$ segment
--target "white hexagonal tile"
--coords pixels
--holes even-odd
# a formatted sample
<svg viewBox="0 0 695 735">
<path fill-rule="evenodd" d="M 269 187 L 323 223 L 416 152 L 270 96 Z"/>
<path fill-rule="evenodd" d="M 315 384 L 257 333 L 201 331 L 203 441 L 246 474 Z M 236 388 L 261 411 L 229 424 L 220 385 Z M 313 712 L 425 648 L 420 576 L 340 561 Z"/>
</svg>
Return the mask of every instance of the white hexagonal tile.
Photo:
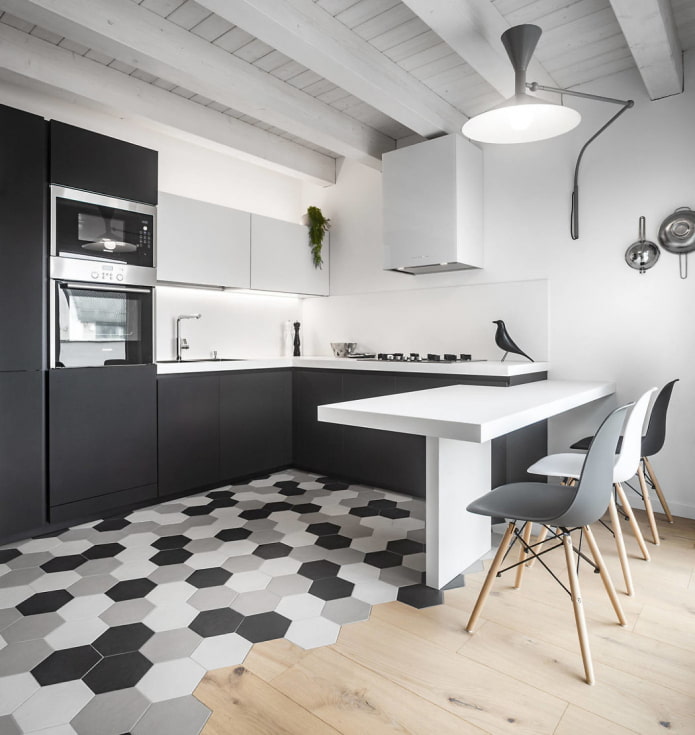
<svg viewBox="0 0 695 735">
<path fill-rule="evenodd" d="M 92 546 L 93 544 L 89 541 L 85 539 L 77 540 L 63 542 L 56 546 L 52 547 L 50 551 L 53 556 L 64 556 L 80 554 Z"/>
<path fill-rule="evenodd" d="M 58 537 L 47 537 L 49 538 L 31 539 L 17 545 L 16 548 L 25 554 L 33 553 L 37 552 L 48 551 L 62 543 Z"/>
<path fill-rule="evenodd" d="M 403 557 L 403 566 L 420 572 L 424 572 L 426 567 L 426 556 L 424 552 L 420 553 L 407 555 Z"/>
<path fill-rule="evenodd" d="M 357 581 L 352 592 L 352 596 L 363 601 L 373 605 L 397 600 L 398 588 L 379 580 Z"/>
<path fill-rule="evenodd" d="M 97 639 L 101 634 L 107 630 L 109 626 L 98 617 L 73 620 L 69 622 L 65 622 L 45 637 L 46 642 L 53 648 L 57 650 L 75 647 L 85 645 L 89 645 Z"/>
<path fill-rule="evenodd" d="M 241 664 L 252 647 L 252 643 L 235 633 L 205 638 L 191 655 L 195 661 L 208 670 Z"/>
<path fill-rule="evenodd" d="M 0 594 L 0 604 L 3 609 L 15 607 L 19 604 L 35 594 L 34 589 L 28 585 L 22 585 L 18 586 L 3 588 Z"/>
<path fill-rule="evenodd" d="M 192 540 L 197 539 L 207 538 L 215 535 L 226 527 L 224 522 L 220 520 L 216 520 L 212 523 L 189 527 L 184 534 Z"/>
<path fill-rule="evenodd" d="M 371 565 L 360 562 L 341 566 L 337 576 L 354 583 L 358 582 L 378 579 L 380 571 L 380 569 Z"/>
<path fill-rule="evenodd" d="M 156 632 L 171 630 L 188 626 L 199 612 L 196 609 L 186 603 L 175 603 L 167 605 L 159 605 L 144 617 L 142 621 L 147 627 Z"/>
<path fill-rule="evenodd" d="M 298 620 L 319 617 L 325 603 L 326 602 L 308 593 L 300 593 L 302 594 L 290 595 L 282 598 L 276 609 L 277 613 L 293 621 Z"/>
<path fill-rule="evenodd" d="M 162 605 L 168 605 L 186 602 L 198 589 L 185 581 L 178 581 L 159 585 L 150 591 L 145 597 L 157 606 Z"/>
<path fill-rule="evenodd" d="M 119 542 L 122 545 L 127 548 L 140 548 L 149 546 L 160 538 L 152 532 L 140 532 L 138 533 L 133 533 L 123 537 Z"/>
<path fill-rule="evenodd" d="M 159 569 L 160 567 L 147 560 L 135 561 L 126 562 L 111 572 L 112 576 L 121 581 L 146 578 Z"/>
<path fill-rule="evenodd" d="M 30 672 L 26 672 L 9 676 L 4 676 L 0 678 L 0 715 L 8 715 L 15 711 L 18 707 L 31 697 L 39 688 L 39 685 Z"/>
<path fill-rule="evenodd" d="M 64 571 L 66 572 L 47 573 L 29 584 L 36 592 L 44 592 L 65 589 L 81 579 L 80 575 L 74 571 Z"/>
<path fill-rule="evenodd" d="M 226 586 L 238 592 L 247 592 L 265 589 L 271 580 L 270 576 L 260 571 L 249 571 L 247 572 L 240 572 L 235 574 L 226 582 Z"/>
<path fill-rule="evenodd" d="M 281 558 L 269 559 L 264 561 L 260 567 L 260 571 L 273 577 L 286 575 L 296 573 L 301 565 L 301 561 L 288 557 L 283 557 Z"/>
<path fill-rule="evenodd" d="M 74 598 L 58 610 L 58 614 L 66 621 L 73 621 L 88 618 L 93 618 L 100 615 L 113 605 L 113 600 L 104 594 L 94 594 Z"/>
<path fill-rule="evenodd" d="M 114 557 L 124 564 L 129 563 L 144 562 L 151 558 L 158 550 L 150 546 L 132 546 L 126 548 Z"/>
<path fill-rule="evenodd" d="M 332 644 L 336 642 L 340 629 L 340 625 L 322 617 L 311 618 L 293 621 L 290 625 L 285 635 L 285 638 L 295 644 L 305 649 L 309 649 Z"/>
<path fill-rule="evenodd" d="M 92 691 L 80 680 L 76 680 L 43 687 L 39 689 L 14 712 L 14 716 L 21 729 L 28 732 L 45 729 L 69 723 L 93 696 Z"/>
<path fill-rule="evenodd" d="M 205 669 L 198 663 L 189 658 L 184 658 L 154 664 L 135 687 L 152 702 L 158 702 L 191 694 L 205 674 Z"/>
<path fill-rule="evenodd" d="M 275 610 L 279 603 L 281 598 L 277 595 L 264 590 L 242 593 L 237 596 L 232 605 L 233 609 L 245 616 L 247 616 Z"/>
<path fill-rule="evenodd" d="M 186 564 L 194 569 L 207 569 L 217 567 L 221 567 L 230 555 L 225 551 L 220 550 L 200 553 L 196 553 L 186 561 Z"/>
<path fill-rule="evenodd" d="M 313 534 L 309 534 L 304 530 L 302 531 L 297 531 L 287 534 L 283 539 L 283 543 L 291 547 L 301 547 L 315 544 L 317 537 Z M 307 524 L 302 524 L 305 529 Z"/>
</svg>

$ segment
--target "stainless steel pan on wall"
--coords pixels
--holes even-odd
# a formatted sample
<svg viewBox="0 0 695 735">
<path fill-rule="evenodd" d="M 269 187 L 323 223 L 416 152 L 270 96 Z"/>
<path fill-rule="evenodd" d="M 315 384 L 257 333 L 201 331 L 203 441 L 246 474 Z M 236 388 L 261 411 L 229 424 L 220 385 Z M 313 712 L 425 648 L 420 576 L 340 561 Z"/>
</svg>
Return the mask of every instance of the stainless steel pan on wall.
<svg viewBox="0 0 695 735">
<path fill-rule="evenodd" d="M 679 255 L 680 278 L 687 278 L 687 254 L 695 249 L 695 211 L 687 207 L 679 207 L 672 214 L 665 218 L 659 229 L 658 237 L 660 245 L 668 252 Z"/>
</svg>

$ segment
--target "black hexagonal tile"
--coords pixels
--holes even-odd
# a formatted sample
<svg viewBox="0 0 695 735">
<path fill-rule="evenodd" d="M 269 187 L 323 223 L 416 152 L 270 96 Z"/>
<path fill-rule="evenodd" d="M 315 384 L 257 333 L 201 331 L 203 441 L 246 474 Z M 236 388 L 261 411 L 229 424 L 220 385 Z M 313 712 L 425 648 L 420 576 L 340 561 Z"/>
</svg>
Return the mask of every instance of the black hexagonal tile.
<svg viewBox="0 0 695 735">
<path fill-rule="evenodd" d="M 305 494 L 306 490 L 303 489 L 295 485 L 291 487 L 284 487 L 279 490 L 279 494 L 281 494 L 288 497 L 297 496 Z"/>
<path fill-rule="evenodd" d="M 56 611 L 73 599 L 73 595 L 65 590 L 56 590 L 35 594 L 15 607 L 21 613 L 26 616 Z"/>
<path fill-rule="evenodd" d="M 427 586 L 423 584 L 418 584 L 399 588 L 397 600 L 416 608 L 422 608 L 442 604 L 444 599 L 442 591 Z"/>
<path fill-rule="evenodd" d="M 121 552 L 125 550 L 125 547 L 118 543 L 111 543 L 107 544 L 98 544 L 82 552 L 83 556 L 90 560 L 114 557 Z"/>
<path fill-rule="evenodd" d="M 232 498 L 234 494 L 232 491 L 226 490 L 214 490 L 207 493 L 207 497 L 212 499 L 223 498 Z"/>
<path fill-rule="evenodd" d="M 150 561 L 155 564 L 160 566 L 181 564 L 191 557 L 193 553 L 181 548 L 175 548 L 160 551 L 151 558 Z"/>
<path fill-rule="evenodd" d="M 282 501 L 274 501 L 267 503 L 263 508 L 271 513 L 283 511 L 291 509 L 293 507 L 290 503 Z"/>
<path fill-rule="evenodd" d="M 402 561 L 402 557 L 390 551 L 378 551 L 365 554 L 364 563 L 365 563 L 378 568 L 387 568 L 401 565 Z"/>
<path fill-rule="evenodd" d="M 149 579 L 145 578 L 138 578 L 140 579 L 127 580 L 119 582 L 105 592 L 106 595 L 115 601 L 121 601 L 142 598 L 155 588 L 156 584 Z"/>
<path fill-rule="evenodd" d="M 394 508 L 385 508 L 380 511 L 380 515 L 387 518 L 394 519 L 405 518 L 410 516 L 410 513 L 404 509 L 396 507 Z"/>
<path fill-rule="evenodd" d="M 211 508 L 207 505 L 198 505 L 194 506 L 188 507 L 183 510 L 183 514 L 192 517 L 204 515 L 209 515 Z"/>
<path fill-rule="evenodd" d="M 152 663 L 139 651 L 124 653 L 111 656 L 101 659 L 83 678 L 84 683 L 96 694 L 123 689 L 135 686 L 151 667 Z"/>
<path fill-rule="evenodd" d="M 425 544 L 409 539 L 399 539 L 390 541 L 387 545 L 387 550 L 403 556 L 418 553 L 424 552 L 425 548 Z"/>
<path fill-rule="evenodd" d="M 306 528 L 307 532 L 318 536 L 332 535 L 336 534 L 340 531 L 340 527 L 332 523 L 324 522 L 322 523 L 317 523 L 311 524 Z"/>
<path fill-rule="evenodd" d="M 321 510 L 320 506 L 313 503 L 303 503 L 294 505 L 291 508 L 292 511 L 299 514 L 306 514 L 318 512 Z"/>
<path fill-rule="evenodd" d="M 183 535 L 174 535 L 170 536 L 163 536 L 151 544 L 151 546 L 159 550 L 166 550 L 182 548 L 192 540 L 188 537 Z"/>
<path fill-rule="evenodd" d="M 315 545 L 330 550 L 340 549 L 349 547 L 351 543 L 351 539 L 345 537 L 337 534 L 336 535 L 322 536 L 318 538 Z"/>
<path fill-rule="evenodd" d="M 226 542 L 242 540 L 247 539 L 251 534 L 251 530 L 244 528 L 233 528 L 229 529 L 224 529 L 216 534 L 215 537 Z"/>
<path fill-rule="evenodd" d="M 228 507 L 233 507 L 237 505 L 238 501 L 232 497 L 226 496 L 228 497 L 217 497 L 213 499 L 206 507 L 212 509 Z"/>
<path fill-rule="evenodd" d="M 382 498 L 369 501 L 368 504 L 369 507 L 381 509 L 392 508 L 396 507 L 396 502 L 391 500 L 384 499 Z"/>
<path fill-rule="evenodd" d="M 257 643 L 283 637 L 287 631 L 291 621 L 283 616 L 275 612 L 266 612 L 245 617 L 237 631 L 240 636 L 253 643 Z"/>
<path fill-rule="evenodd" d="M 79 567 L 88 560 L 80 554 L 76 555 L 71 555 L 55 557 L 41 565 L 41 569 L 48 573 L 71 571 Z"/>
<path fill-rule="evenodd" d="M 101 659 L 101 655 L 90 645 L 76 647 L 55 651 L 30 671 L 40 686 L 45 686 L 80 679 Z"/>
<path fill-rule="evenodd" d="M 269 516 L 271 511 L 269 511 L 264 508 L 254 508 L 245 510 L 240 513 L 240 517 L 246 520 L 254 520 L 265 519 Z"/>
<path fill-rule="evenodd" d="M 93 648 L 105 657 L 139 650 L 154 634 L 152 630 L 142 623 L 134 623 L 130 624 L 111 627 L 96 639 L 92 644 Z"/>
<path fill-rule="evenodd" d="M 189 624 L 189 628 L 203 637 L 209 637 L 231 633 L 236 631 L 243 619 L 243 615 L 229 608 L 220 608 L 211 610 L 200 612 L 193 621 Z"/>
<path fill-rule="evenodd" d="M 339 482 L 329 482 L 324 484 L 324 489 L 331 491 L 338 491 L 348 489 L 349 485 L 345 483 Z"/>
<path fill-rule="evenodd" d="M 299 482 L 291 480 L 286 480 L 282 481 L 275 482 L 273 486 L 278 488 L 285 489 L 295 489 L 299 486 Z"/>
<path fill-rule="evenodd" d="M 366 506 L 360 507 L 354 507 L 350 509 L 349 514 L 354 516 L 361 517 L 370 517 L 379 515 L 379 509 Z"/>
<path fill-rule="evenodd" d="M 298 572 L 300 575 L 313 580 L 336 577 L 340 569 L 338 565 L 328 561 L 321 560 L 306 562 L 302 564 Z"/>
<path fill-rule="evenodd" d="M 309 589 L 309 593 L 319 598 L 327 601 L 342 598 L 349 597 L 354 589 L 354 584 L 341 578 L 336 577 L 334 578 L 325 578 L 314 581 Z"/>
<path fill-rule="evenodd" d="M 16 549 L 11 548 L 7 549 L 0 549 L 0 563 L 6 563 L 17 557 L 21 555 L 21 552 Z"/>
<path fill-rule="evenodd" d="M 292 548 L 285 544 L 278 542 L 275 543 L 261 544 L 253 551 L 253 554 L 264 559 L 271 559 L 285 557 L 291 553 Z"/>
<path fill-rule="evenodd" d="M 126 518 L 121 517 L 115 518 L 106 519 L 97 524 L 93 529 L 103 532 L 108 531 L 121 530 L 132 524 Z"/>
<path fill-rule="evenodd" d="M 197 588 L 203 588 L 223 585 L 232 575 L 232 574 L 224 569 L 216 567 L 216 568 L 199 569 L 193 572 L 185 581 Z"/>
</svg>

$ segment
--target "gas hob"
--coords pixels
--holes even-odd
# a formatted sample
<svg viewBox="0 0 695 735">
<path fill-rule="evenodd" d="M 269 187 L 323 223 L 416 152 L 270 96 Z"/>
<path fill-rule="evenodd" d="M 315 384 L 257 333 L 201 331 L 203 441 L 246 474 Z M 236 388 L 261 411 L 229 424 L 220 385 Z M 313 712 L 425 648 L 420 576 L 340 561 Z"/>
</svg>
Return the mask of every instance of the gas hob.
<svg viewBox="0 0 695 735">
<path fill-rule="evenodd" d="M 438 354 L 428 353 L 424 356 L 419 353 L 402 353 L 397 352 L 393 353 L 357 354 L 350 355 L 354 359 L 365 361 L 380 361 L 428 363 L 446 363 L 469 362 L 479 362 L 485 360 L 473 360 L 471 354 L 461 353 L 450 353 Z"/>
</svg>

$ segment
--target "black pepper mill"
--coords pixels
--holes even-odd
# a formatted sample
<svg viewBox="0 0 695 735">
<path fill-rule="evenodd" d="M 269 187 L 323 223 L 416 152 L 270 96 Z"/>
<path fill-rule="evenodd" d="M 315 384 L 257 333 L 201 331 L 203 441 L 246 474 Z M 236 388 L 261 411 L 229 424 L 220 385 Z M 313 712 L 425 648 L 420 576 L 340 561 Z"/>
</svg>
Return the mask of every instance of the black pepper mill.
<svg viewBox="0 0 695 735">
<path fill-rule="evenodd" d="M 294 349 L 293 356 L 300 356 L 300 335 L 299 337 L 300 322 L 296 321 L 293 325 L 295 334 L 294 335 L 294 343 L 293 341 Z"/>
</svg>

